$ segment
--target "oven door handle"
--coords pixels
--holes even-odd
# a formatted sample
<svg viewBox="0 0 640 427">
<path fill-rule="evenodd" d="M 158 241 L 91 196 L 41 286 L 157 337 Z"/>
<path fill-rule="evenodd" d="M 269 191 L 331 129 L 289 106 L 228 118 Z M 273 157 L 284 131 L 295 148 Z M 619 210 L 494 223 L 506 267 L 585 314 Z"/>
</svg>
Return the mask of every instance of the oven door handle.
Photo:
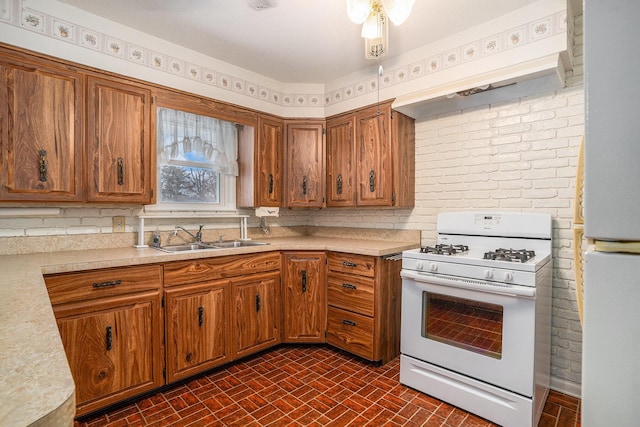
<svg viewBox="0 0 640 427">
<path fill-rule="evenodd" d="M 401 275 L 402 279 L 413 280 L 417 285 L 425 290 L 423 284 L 433 284 L 472 290 L 512 296 L 534 298 L 537 290 L 533 287 L 529 287 L 505 284 L 502 284 L 450 276 L 440 276 L 427 273 L 422 273 L 409 270 L 401 270 Z"/>
</svg>

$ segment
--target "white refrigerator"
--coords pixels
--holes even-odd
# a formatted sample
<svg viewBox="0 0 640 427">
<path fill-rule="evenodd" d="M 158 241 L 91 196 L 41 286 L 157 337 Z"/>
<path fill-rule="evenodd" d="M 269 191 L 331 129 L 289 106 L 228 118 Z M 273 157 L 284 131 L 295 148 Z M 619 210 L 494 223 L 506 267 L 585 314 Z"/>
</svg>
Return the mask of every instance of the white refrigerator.
<svg viewBox="0 0 640 427">
<path fill-rule="evenodd" d="M 592 244 L 584 259 L 584 298 L 582 380 L 582 426 L 587 427 L 617 426 L 640 426 L 640 0 L 584 0 L 585 145 L 584 150 L 584 232 Z"/>
</svg>

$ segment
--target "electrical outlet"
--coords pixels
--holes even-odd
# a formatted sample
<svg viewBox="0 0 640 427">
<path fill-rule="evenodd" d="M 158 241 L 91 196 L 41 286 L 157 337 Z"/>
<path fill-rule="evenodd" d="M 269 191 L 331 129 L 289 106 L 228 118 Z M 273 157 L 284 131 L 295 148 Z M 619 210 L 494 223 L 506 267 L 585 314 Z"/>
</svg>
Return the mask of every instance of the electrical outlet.
<svg viewBox="0 0 640 427">
<path fill-rule="evenodd" d="M 113 219 L 112 228 L 112 232 L 115 233 L 121 233 L 125 232 L 125 217 L 123 216 L 114 216 Z"/>
</svg>

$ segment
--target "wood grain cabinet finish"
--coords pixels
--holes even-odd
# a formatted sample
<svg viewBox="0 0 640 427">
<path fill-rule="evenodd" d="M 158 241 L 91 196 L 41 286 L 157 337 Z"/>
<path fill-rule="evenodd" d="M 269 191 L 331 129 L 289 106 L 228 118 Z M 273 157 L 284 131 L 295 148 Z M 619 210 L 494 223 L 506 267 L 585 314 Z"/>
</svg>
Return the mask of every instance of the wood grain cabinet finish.
<svg viewBox="0 0 640 427">
<path fill-rule="evenodd" d="M 326 252 L 284 252 L 282 256 L 283 304 L 284 342 L 324 342 L 326 327 Z"/>
<path fill-rule="evenodd" d="M 100 78 L 89 75 L 87 82 L 87 172 L 88 178 L 87 201 L 94 202 L 150 203 L 152 199 L 152 184 L 154 180 L 150 173 L 156 168 L 150 167 L 153 161 L 150 125 L 151 121 L 151 92 L 147 87 L 130 83 L 124 80 Z"/>
<path fill-rule="evenodd" d="M 163 335 L 161 299 L 157 271 L 162 268 L 158 266 L 146 266 L 137 273 L 135 267 L 99 270 L 83 273 L 64 274 L 45 277 L 46 286 L 52 285 L 51 294 L 55 296 L 53 307 L 63 344 L 76 386 L 76 415 L 83 415 L 128 398 L 154 389 L 163 385 Z M 123 278 L 130 273 L 139 278 L 149 273 L 149 267 L 156 269 L 149 278 L 148 290 L 143 292 L 140 286 L 129 289 L 118 282 L 115 276 Z M 88 284 L 106 293 L 102 298 L 95 294 L 89 300 L 83 288 Z M 68 278 L 71 285 L 67 286 L 60 285 Z M 70 293 L 67 300 L 61 296 L 66 292 Z M 72 287 L 82 288 L 77 292 L 72 291 Z M 126 283 L 137 283 L 135 279 Z"/>
<path fill-rule="evenodd" d="M 0 201 L 72 202 L 82 200 L 82 75 L 68 67 L 63 67 L 47 61 L 31 62 L 0 55 L 0 168 Z"/>
<path fill-rule="evenodd" d="M 412 207 L 415 203 L 415 124 L 412 118 L 391 110 L 391 101 L 331 117 L 327 121 L 327 206 L 364 206 Z"/>
<path fill-rule="evenodd" d="M 325 155 L 324 136 L 323 138 L 324 121 L 285 121 L 286 136 L 285 145 L 286 158 L 285 177 L 285 207 L 323 207 L 325 200 Z"/>
<path fill-rule="evenodd" d="M 326 148 L 326 191 L 327 195 L 326 206 L 356 207 L 356 187 L 355 183 L 357 167 L 356 160 L 355 131 L 355 115 L 351 114 L 333 119 L 327 121 Z"/>
<path fill-rule="evenodd" d="M 166 333 L 166 370 L 168 383 L 188 377 L 231 360 L 230 341 L 231 320 L 230 318 L 231 288 L 228 280 L 217 281 L 171 288 L 165 292 Z"/>
<path fill-rule="evenodd" d="M 327 342 L 330 344 L 370 360 L 386 363 L 399 355 L 400 349 L 401 261 L 376 257 L 334 252 L 328 252 L 328 305 Z"/>
<path fill-rule="evenodd" d="M 237 179 L 237 193 L 236 198 L 238 207 L 280 207 L 283 203 L 283 176 L 284 136 L 284 120 L 258 114 L 257 123 L 257 128 L 254 133 L 253 127 L 244 127 L 240 129 L 238 151 L 239 175 Z"/>
<path fill-rule="evenodd" d="M 280 272 L 269 273 L 255 274 L 239 278 L 231 279 L 233 294 L 233 331 L 235 350 L 235 358 L 240 358 L 275 345 L 281 342 L 281 311 Z"/>
</svg>

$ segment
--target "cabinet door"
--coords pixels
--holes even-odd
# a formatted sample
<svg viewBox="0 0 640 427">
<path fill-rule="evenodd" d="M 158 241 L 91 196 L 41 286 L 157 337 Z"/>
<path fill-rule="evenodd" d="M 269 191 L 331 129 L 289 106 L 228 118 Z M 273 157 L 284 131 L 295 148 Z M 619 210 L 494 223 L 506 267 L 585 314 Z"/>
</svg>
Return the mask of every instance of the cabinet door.
<svg viewBox="0 0 640 427">
<path fill-rule="evenodd" d="M 284 341 L 289 342 L 324 342 L 326 326 L 326 256 L 324 252 L 310 252 L 306 253 L 287 253 L 283 255 L 284 331 Z"/>
<path fill-rule="evenodd" d="M 166 356 L 167 382 L 172 382 L 176 380 L 190 376 L 230 360 L 228 325 L 230 324 L 228 308 L 230 303 L 229 284 L 227 280 L 171 289 L 166 292 Z"/>
<path fill-rule="evenodd" d="M 283 164 L 283 122 L 260 117 L 258 124 L 258 142 L 256 146 L 256 181 L 255 185 L 256 191 L 256 206 L 266 206 L 279 207 L 282 203 L 282 184 L 283 176 L 282 172 Z"/>
<path fill-rule="evenodd" d="M 285 185 L 286 189 L 286 207 L 322 207 L 324 203 L 324 150 L 323 123 L 290 123 L 286 124 L 287 134 L 286 144 L 287 148 Z"/>
<path fill-rule="evenodd" d="M 163 384 L 162 374 L 161 349 L 162 331 L 160 323 L 159 293 L 154 293 L 129 297 L 114 298 L 106 302 L 94 302 L 81 305 L 58 306 L 54 308 L 61 337 L 76 386 L 77 415 L 81 415 L 123 399 L 152 389 Z"/>
<path fill-rule="evenodd" d="M 280 272 L 275 273 L 258 274 L 242 279 L 236 279 L 232 280 L 234 300 L 234 317 L 235 357 L 239 358 L 276 344 L 280 341 Z"/>
<path fill-rule="evenodd" d="M 88 77 L 87 107 L 88 113 L 87 155 L 88 163 L 88 201 L 109 202 L 150 203 L 152 198 L 152 187 L 151 166 L 152 154 L 150 134 L 150 90 L 119 81 Z"/>
<path fill-rule="evenodd" d="M 358 163 L 357 172 L 357 205 L 362 206 L 392 206 L 392 195 L 393 191 L 392 180 L 392 162 L 390 126 L 390 105 L 381 106 L 380 112 L 377 108 L 370 108 L 357 114 L 356 119 L 356 134 Z"/>
<path fill-rule="evenodd" d="M 80 74 L 68 70 L 51 67 L 43 63 L 0 63 L 1 86 L 0 91 L 0 165 L 2 169 L 0 177 L 0 200 L 12 201 L 82 201 L 81 177 L 82 141 L 82 82 Z"/>
<path fill-rule="evenodd" d="M 351 114 L 347 116 L 334 119 L 327 122 L 326 154 L 326 166 L 327 206 L 356 206 L 355 178 L 356 168 L 355 157 L 355 117 Z"/>
</svg>

